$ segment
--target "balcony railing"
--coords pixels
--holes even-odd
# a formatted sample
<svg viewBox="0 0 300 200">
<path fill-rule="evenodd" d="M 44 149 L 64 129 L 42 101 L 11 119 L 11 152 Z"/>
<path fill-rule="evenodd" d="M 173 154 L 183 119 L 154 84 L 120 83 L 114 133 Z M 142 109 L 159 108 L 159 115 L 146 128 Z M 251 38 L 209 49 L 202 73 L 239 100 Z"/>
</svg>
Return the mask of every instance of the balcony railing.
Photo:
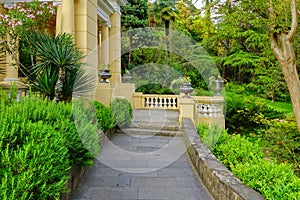
<svg viewBox="0 0 300 200">
<path fill-rule="evenodd" d="M 133 107 L 136 109 L 158 109 L 175 110 L 179 110 L 179 96 L 175 95 L 165 95 L 153 94 L 149 94 L 135 93 L 133 96 Z"/>
<path fill-rule="evenodd" d="M 207 123 L 208 124 L 218 124 L 221 128 L 225 128 L 224 105 L 224 98 L 220 96 L 207 97 L 205 96 L 193 96 L 190 98 L 182 98 L 182 96 L 176 95 L 168 95 L 150 94 L 134 93 L 133 98 L 133 109 L 154 109 L 177 110 L 180 112 L 180 119 L 188 117 L 192 119 L 195 124 Z"/>
<path fill-rule="evenodd" d="M 200 117 L 221 116 L 224 115 L 224 101 L 223 97 L 211 97 L 197 96 L 195 101 L 196 105 L 196 114 Z"/>
</svg>

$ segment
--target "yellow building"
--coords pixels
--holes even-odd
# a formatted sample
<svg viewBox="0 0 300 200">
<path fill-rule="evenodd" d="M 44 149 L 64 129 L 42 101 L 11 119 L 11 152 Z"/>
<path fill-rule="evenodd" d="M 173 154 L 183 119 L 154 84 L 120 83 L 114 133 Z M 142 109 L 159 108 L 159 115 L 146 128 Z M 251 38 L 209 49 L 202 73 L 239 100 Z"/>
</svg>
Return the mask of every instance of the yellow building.
<svg viewBox="0 0 300 200">
<path fill-rule="evenodd" d="M 53 0 L 52 2 L 58 6 L 55 30 L 56 34 L 65 33 L 69 33 L 73 35 L 77 45 L 87 56 L 86 63 L 93 69 L 93 73 L 98 73 L 100 64 L 109 65 L 112 76 L 108 83 L 97 82 L 95 93 L 95 100 L 99 101 L 108 106 L 113 97 L 120 97 L 128 99 L 134 109 L 155 109 L 176 110 L 180 112 L 179 122 L 184 118 L 190 118 L 196 124 L 203 123 L 216 124 L 225 129 L 224 108 L 224 98 L 220 96 L 212 97 L 199 97 L 185 98 L 181 95 L 150 95 L 139 93 L 135 93 L 135 85 L 130 83 L 122 83 L 121 76 L 121 16 L 120 7 L 126 4 L 126 0 Z M 0 86 L 9 86 L 13 82 L 17 83 L 19 87 L 23 87 L 19 80 L 17 65 L 12 65 L 12 60 L 11 56 L 7 56 L 6 72 L 5 76 L 0 77 Z M 0 6 L 0 13 L 4 13 L 6 5 L 22 1 L 23 0 L 5 0 L 6 4 Z M 50 0 L 39 0 L 48 2 Z"/>
<path fill-rule="evenodd" d="M 103 102 L 105 104 L 109 104 L 112 97 L 124 97 L 132 101 L 131 97 L 135 89 L 133 84 L 123 84 L 121 80 L 121 16 L 120 7 L 126 4 L 126 0 L 53 0 L 53 3 L 57 5 L 56 34 L 65 32 L 74 35 L 76 45 L 88 56 L 88 64 L 93 67 L 97 68 L 102 64 L 109 64 L 112 76 L 109 83 L 100 83 L 97 85 L 96 100 Z M 11 65 L 12 62 L 8 55 L 5 76 L 0 77 L 0 81 L 7 84 L 18 81 L 18 72 L 17 67 Z M 0 11 L 1 13 L 5 12 L 5 8 L 10 4 L 22 1 L 20 0 L 8 0 L 1 6 Z"/>
</svg>

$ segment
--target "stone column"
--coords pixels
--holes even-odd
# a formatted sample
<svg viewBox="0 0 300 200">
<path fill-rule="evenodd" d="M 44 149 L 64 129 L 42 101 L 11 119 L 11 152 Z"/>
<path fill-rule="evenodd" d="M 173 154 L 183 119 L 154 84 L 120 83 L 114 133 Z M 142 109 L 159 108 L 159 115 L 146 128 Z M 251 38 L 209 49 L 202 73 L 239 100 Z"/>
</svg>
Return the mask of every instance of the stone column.
<svg viewBox="0 0 300 200">
<path fill-rule="evenodd" d="M 62 0 L 61 10 L 62 18 L 61 29 L 62 33 L 68 33 L 74 35 L 74 0 Z"/>
<path fill-rule="evenodd" d="M 109 64 L 110 62 L 110 58 L 109 54 L 110 48 L 109 29 L 109 23 L 106 23 L 101 26 L 101 57 L 101 61 L 100 65 L 103 64 Z"/>
<path fill-rule="evenodd" d="M 62 33 L 62 6 L 60 5 L 58 5 L 57 8 L 56 24 L 56 35 L 58 35 Z"/>
<path fill-rule="evenodd" d="M 112 76 L 110 80 L 113 85 L 121 83 L 121 31 L 121 18 L 119 13 L 116 12 L 110 16 L 111 26 L 111 28 L 109 34 L 109 51 L 110 53 L 109 58 L 110 68 Z"/>
<path fill-rule="evenodd" d="M 6 81 L 10 81 L 11 80 L 16 81 L 18 78 L 18 68 L 14 61 L 13 56 L 14 55 L 8 54 L 6 56 L 6 76 L 4 80 Z"/>
<path fill-rule="evenodd" d="M 180 113 L 179 120 L 181 124 L 182 122 L 182 118 L 187 118 L 191 119 L 195 124 L 195 118 L 194 120 L 195 114 L 195 103 L 193 99 L 194 98 L 183 98 L 181 94 L 179 101 L 180 101 Z"/>
</svg>

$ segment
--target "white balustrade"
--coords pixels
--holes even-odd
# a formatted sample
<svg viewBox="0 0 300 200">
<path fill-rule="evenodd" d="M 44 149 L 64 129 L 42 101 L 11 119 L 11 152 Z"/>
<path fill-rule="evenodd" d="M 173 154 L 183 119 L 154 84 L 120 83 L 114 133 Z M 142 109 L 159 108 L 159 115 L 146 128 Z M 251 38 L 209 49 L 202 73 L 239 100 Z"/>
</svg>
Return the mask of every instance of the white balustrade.
<svg viewBox="0 0 300 200">
<path fill-rule="evenodd" d="M 210 116 L 220 116 L 222 114 L 221 105 L 217 103 L 208 104 L 204 104 L 198 103 L 196 106 L 197 112 L 199 117 L 200 116 L 205 116 L 209 117 Z"/>
<path fill-rule="evenodd" d="M 164 109 L 178 109 L 178 100 L 177 96 L 173 96 L 159 95 L 160 96 L 152 95 L 144 95 L 145 103 L 145 108 L 149 108 Z"/>
</svg>

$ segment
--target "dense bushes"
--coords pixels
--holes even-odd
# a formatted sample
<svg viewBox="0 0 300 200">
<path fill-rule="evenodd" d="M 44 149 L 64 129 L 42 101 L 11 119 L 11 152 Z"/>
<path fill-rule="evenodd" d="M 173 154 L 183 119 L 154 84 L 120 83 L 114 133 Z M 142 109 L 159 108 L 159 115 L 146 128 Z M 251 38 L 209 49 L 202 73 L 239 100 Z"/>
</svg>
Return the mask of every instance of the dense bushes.
<svg viewBox="0 0 300 200">
<path fill-rule="evenodd" d="M 253 188 L 261 193 L 266 199 L 283 200 L 296 200 L 300 199 L 300 180 L 294 173 L 292 169 L 291 165 L 285 164 L 276 164 L 275 162 L 271 162 L 267 160 L 260 159 L 258 163 L 253 163 L 249 162 L 237 164 L 233 170 L 233 173 L 237 175 L 245 184 Z"/>
<path fill-rule="evenodd" d="M 114 117 L 112 111 L 109 107 L 104 106 L 102 103 L 95 101 L 91 104 L 94 104 L 95 111 L 99 125 L 100 125 L 101 130 L 107 130 L 114 127 L 115 125 Z"/>
<path fill-rule="evenodd" d="M 174 91 L 173 91 L 169 88 L 160 84 L 154 83 L 150 83 L 146 84 L 136 89 L 136 92 L 142 92 L 144 94 L 174 94 Z"/>
<path fill-rule="evenodd" d="M 292 165 L 287 163 L 277 164 L 276 160 L 269 159 L 263 152 L 264 148 L 259 140 L 253 142 L 248 140 L 245 136 L 238 135 L 230 135 L 225 131 L 219 134 L 221 140 L 217 142 L 213 149 L 213 153 L 217 156 L 219 160 L 247 185 L 260 192 L 266 199 L 283 200 L 295 200 L 300 198 L 300 180 L 293 171 Z M 207 126 L 198 127 L 199 134 L 208 137 L 209 130 Z M 216 129 L 211 132 L 216 133 Z"/>
<path fill-rule="evenodd" d="M 117 98 L 115 98 L 111 103 L 111 109 L 116 123 L 119 127 L 126 126 L 130 125 L 131 121 L 132 121 L 133 113 L 130 103 L 127 99 Z"/>
<path fill-rule="evenodd" d="M 298 156 L 300 151 L 300 134 L 296 125 L 295 118 L 291 117 L 292 108 L 288 107 L 287 103 L 275 104 L 281 107 L 275 107 L 272 102 L 265 101 L 262 99 L 249 95 L 244 95 L 227 92 L 226 101 L 227 112 L 226 115 L 226 126 L 230 133 L 238 133 L 247 137 L 248 140 L 253 141 L 260 141 L 260 145 L 264 147 L 265 152 L 267 152 L 266 156 L 269 158 L 276 159 L 278 163 L 289 163 L 293 164 L 295 172 L 300 176 L 300 157 Z"/>
<path fill-rule="evenodd" d="M 8 104 L 3 102 L 5 98 L 1 98 L 0 119 L 0 152 L 1 150 L 0 175 L 1 182 L 0 189 L 0 199 L 58 199 L 63 193 L 67 192 L 66 184 L 68 180 L 68 173 L 72 166 L 76 164 L 82 166 L 91 164 L 95 154 L 99 151 L 99 145 L 98 130 L 95 124 L 91 123 L 91 119 L 86 115 L 83 106 L 80 115 L 80 121 L 74 120 L 72 105 L 63 103 L 56 104 L 48 101 L 35 98 L 25 99 L 18 103 L 13 102 Z M 81 135 L 77 132 L 84 132 L 87 134 Z M 76 112 L 80 112 L 79 108 Z"/>
<path fill-rule="evenodd" d="M 226 96 L 226 126 L 229 130 L 229 132 L 237 132 L 243 134 L 253 130 L 253 129 L 263 125 L 266 120 L 286 117 L 284 113 L 273 109 L 267 106 L 266 102 L 253 96 L 248 96 L 238 95 L 227 91 Z"/>
<path fill-rule="evenodd" d="M 299 157 L 300 149 L 300 135 L 295 119 L 288 117 L 290 118 L 267 121 L 267 129 L 258 131 L 254 137 L 258 137 L 262 138 L 262 141 L 266 147 L 267 157 L 274 158 L 276 159 L 278 163 L 289 163 L 293 165 L 297 175 L 300 176 L 300 155 Z"/>
</svg>

